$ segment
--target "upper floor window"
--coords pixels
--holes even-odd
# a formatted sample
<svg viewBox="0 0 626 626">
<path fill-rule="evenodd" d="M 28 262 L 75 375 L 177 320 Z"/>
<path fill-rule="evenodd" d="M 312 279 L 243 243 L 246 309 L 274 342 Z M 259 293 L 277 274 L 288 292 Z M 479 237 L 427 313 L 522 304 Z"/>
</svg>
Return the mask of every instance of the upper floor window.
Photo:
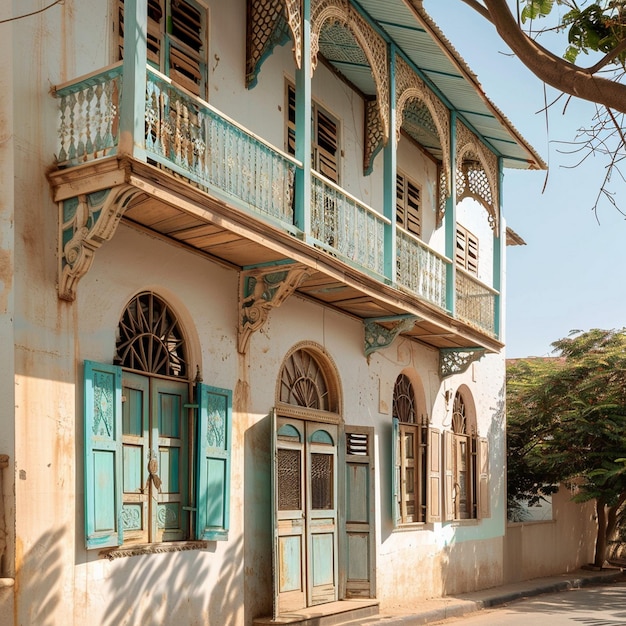
<svg viewBox="0 0 626 626">
<path fill-rule="evenodd" d="M 462 268 L 475 275 L 478 275 L 478 238 L 463 227 L 457 224 L 456 237 L 456 263 L 458 267 Z"/>
<path fill-rule="evenodd" d="M 148 63 L 171 78 L 175 82 L 197 96 L 204 98 L 206 94 L 207 24 L 207 10 L 193 0 L 148 0 L 147 55 Z M 123 58 L 124 12 L 124 0 L 118 0 L 118 17 L 119 59 Z"/>
<path fill-rule="evenodd" d="M 312 110 L 312 166 L 315 171 L 321 174 L 336 184 L 340 184 L 340 126 L 338 120 L 317 103 L 313 101 Z M 296 130 L 295 125 L 296 119 L 295 104 L 296 96 L 295 89 L 292 84 L 287 83 L 287 122 L 286 149 L 289 154 L 295 155 Z"/>
<path fill-rule="evenodd" d="M 421 236 L 421 187 L 415 183 L 402 173 L 398 172 L 396 178 L 396 220 L 397 224 L 418 237 Z"/>
</svg>

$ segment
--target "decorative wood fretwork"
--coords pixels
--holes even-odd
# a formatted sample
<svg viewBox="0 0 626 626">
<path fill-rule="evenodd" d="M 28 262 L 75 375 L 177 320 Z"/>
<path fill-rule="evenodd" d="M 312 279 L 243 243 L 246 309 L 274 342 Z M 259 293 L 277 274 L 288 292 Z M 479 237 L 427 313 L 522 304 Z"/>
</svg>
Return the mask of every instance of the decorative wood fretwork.
<svg viewBox="0 0 626 626">
<path fill-rule="evenodd" d="M 364 320 L 365 332 L 365 345 L 364 350 L 366 357 L 381 349 L 390 345 L 399 334 L 412 328 L 419 319 L 417 316 L 408 315 L 395 318 L 391 318 Z M 381 321 L 390 322 L 394 322 L 394 326 L 390 329 L 380 324 Z"/>
<path fill-rule="evenodd" d="M 444 195 L 442 199 L 443 203 L 450 194 L 449 182 L 451 178 L 450 173 L 450 114 L 448 108 L 444 105 L 401 57 L 396 56 L 396 143 L 400 138 L 400 133 L 404 117 L 407 112 L 407 108 L 410 103 L 416 100 L 425 106 L 429 114 L 428 125 L 434 129 L 439 139 L 443 157 L 442 162 L 442 182 Z"/>
<path fill-rule="evenodd" d="M 445 378 L 455 374 L 464 373 L 472 363 L 483 357 L 486 352 L 485 348 L 477 347 L 469 347 L 467 348 L 440 348 L 439 369 L 440 377 Z"/>
<path fill-rule="evenodd" d="M 291 264 L 293 265 L 274 266 L 270 268 L 248 270 L 240 272 L 240 287 L 239 291 L 240 303 L 240 315 L 238 333 L 238 352 L 245 355 L 251 333 L 263 326 L 271 309 L 280 306 L 297 288 L 302 282 L 308 278 L 310 270 L 301 264 Z"/>
<path fill-rule="evenodd" d="M 265 59 L 269 56 L 275 46 L 284 44 L 291 36 L 296 66 L 301 67 L 302 42 L 301 21 L 301 0 L 247 0 L 246 87 L 251 88 L 255 86 L 260 68 Z"/>
<path fill-rule="evenodd" d="M 112 189 L 108 189 L 67 199 L 60 204 L 61 217 L 60 222 L 60 271 L 58 291 L 60 299 L 71 301 L 75 300 L 77 283 L 88 271 L 93 261 L 94 252 L 105 242 L 112 238 L 122 216 L 133 197 L 138 194 L 139 190 L 128 185 L 122 185 Z"/>
<path fill-rule="evenodd" d="M 490 227 L 498 233 L 499 223 L 498 168 L 498 158 L 482 144 L 475 134 L 470 131 L 466 126 L 459 122 L 457 126 L 456 170 L 457 202 L 467 197 L 473 198 L 483 205 L 488 212 Z"/>
<path fill-rule="evenodd" d="M 376 155 L 383 147 L 385 142 L 385 137 L 381 119 L 378 110 L 378 103 L 376 99 L 372 99 L 365 102 L 365 136 L 364 159 L 363 165 L 364 171 L 364 175 L 369 175 L 373 169 L 373 162 Z"/>
<path fill-rule="evenodd" d="M 349 28 L 363 51 L 369 63 L 376 87 L 377 97 L 376 101 L 378 113 L 381 121 L 384 143 L 389 139 L 389 83 L 387 46 L 384 40 L 371 27 L 352 5 L 348 0 L 311 0 L 311 59 L 313 71 L 316 67 L 319 48 L 320 34 L 323 26 L 329 20 L 343 25 Z"/>
</svg>

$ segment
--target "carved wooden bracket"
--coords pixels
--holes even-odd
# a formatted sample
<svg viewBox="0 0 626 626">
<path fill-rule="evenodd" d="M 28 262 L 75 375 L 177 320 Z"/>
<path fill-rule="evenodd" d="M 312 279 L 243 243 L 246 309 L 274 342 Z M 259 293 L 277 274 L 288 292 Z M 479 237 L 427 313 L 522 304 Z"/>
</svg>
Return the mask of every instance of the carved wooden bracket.
<svg viewBox="0 0 626 626">
<path fill-rule="evenodd" d="M 67 199 L 61 203 L 59 256 L 60 262 L 58 292 L 61 299 L 71 301 L 75 300 L 77 283 L 89 270 L 93 261 L 94 252 L 105 242 L 112 238 L 121 218 L 129 203 L 139 190 L 129 185 L 122 185 L 112 189 L 108 189 Z"/>
<path fill-rule="evenodd" d="M 469 347 L 467 348 L 440 348 L 439 369 L 440 377 L 445 378 L 455 374 L 462 373 L 466 371 L 472 363 L 483 357 L 486 353 L 486 349 L 479 347 Z"/>
<path fill-rule="evenodd" d="M 238 352 L 245 355 L 251 334 L 263 326 L 266 321 L 271 309 L 278 307 L 295 291 L 300 284 L 309 277 L 310 270 L 305 265 L 295 264 L 276 266 L 269 268 L 241 271 L 239 281 L 240 315 L 238 333 Z"/>
<path fill-rule="evenodd" d="M 417 316 L 410 315 L 408 316 L 399 316 L 394 318 L 376 319 L 364 320 L 365 332 L 365 355 L 367 356 L 381 349 L 390 345 L 399 334 L 412 328 L 419 319 Z M 379 323 L 383 321 L 388 322 L 394 322 L 395 325 L 389 329 Z"/>
</svg>

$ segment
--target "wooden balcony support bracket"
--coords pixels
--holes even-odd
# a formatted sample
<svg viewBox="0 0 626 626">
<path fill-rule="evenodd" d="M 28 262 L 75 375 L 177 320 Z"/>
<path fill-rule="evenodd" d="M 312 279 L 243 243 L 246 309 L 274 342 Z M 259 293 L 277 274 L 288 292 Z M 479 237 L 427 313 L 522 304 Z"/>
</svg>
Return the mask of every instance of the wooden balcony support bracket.
<svg viewBox="0 0 626 626">
<path fill-rule="evenodd" d="M 486 354 L 487 350 L 481 347 L 469 347 L 465 348 L 439 348 L 440 355 L 439 362 L 439 374 L 442 379 L 452 375 L 462 373 L 466 371 L 472 363 L 480 359 Z"/>
<path fill-rule="evenodd" d="M 365 342 L 364 350 L 367 357 L 377 351 L 390 345 L 399 334 L 412 329 L 416 322 L 420 321 L 420 318 L 414 315 L 403 315 L 391 317 L 370 319 L 364 320 Z M 391 322 L 394 324 L 392 328 L 388 328 L 380 323 L 382 322 Z"/>
<path fill-rule="evenodd" d="M 126 183 L 115 187 L 71 197 L 59 202 L 60 213 L 59 230 L 59 275 L 58 294 L 61 299 L 71 301 L 75 300 L 77 283 L 90 269 L 95 251 L 105 242 L 112 238 L 123 214 L 134 196 L 142 192 L 138 189 Z"/>
<path fill-rule="evenodd" d="M 267 320 L 270 310 L 279 306 L 309 277 L 311 270 L 305 265 L 295 263 L 287 265 L 278 265 L 241 271 L 239 279 L 239 302 L 240 312 L 238 334 L 238 350 L 241 355 L 246 353 L 251 334 L 261 328 Z"/>
</svg>

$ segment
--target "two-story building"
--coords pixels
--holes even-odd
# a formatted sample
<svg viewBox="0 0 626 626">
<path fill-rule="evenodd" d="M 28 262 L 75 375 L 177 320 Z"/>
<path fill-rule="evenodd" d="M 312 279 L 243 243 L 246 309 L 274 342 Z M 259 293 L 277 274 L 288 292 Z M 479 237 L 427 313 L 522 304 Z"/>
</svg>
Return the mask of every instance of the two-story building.
<svg viewBox="0 0 626 626">
<path fill-rule="evenodd" d="M 502 212 L 504 168 L 544 168 L 542 160 L 483 93 L 476 78 L 417 3 L 406 0 L 23 0 L 0 6 L 1 83 L 0 332 L 3 357 L 0 369 L 0 485 L 0 624 L 202 624 L 238 626 L 297 618 L 313 607 L 321 614 L 367 615 L 435 596 L 493 586 L 503 581 L 503 538 L 505 526 L 504 323 L 505 224 Z"/>
</svg>

